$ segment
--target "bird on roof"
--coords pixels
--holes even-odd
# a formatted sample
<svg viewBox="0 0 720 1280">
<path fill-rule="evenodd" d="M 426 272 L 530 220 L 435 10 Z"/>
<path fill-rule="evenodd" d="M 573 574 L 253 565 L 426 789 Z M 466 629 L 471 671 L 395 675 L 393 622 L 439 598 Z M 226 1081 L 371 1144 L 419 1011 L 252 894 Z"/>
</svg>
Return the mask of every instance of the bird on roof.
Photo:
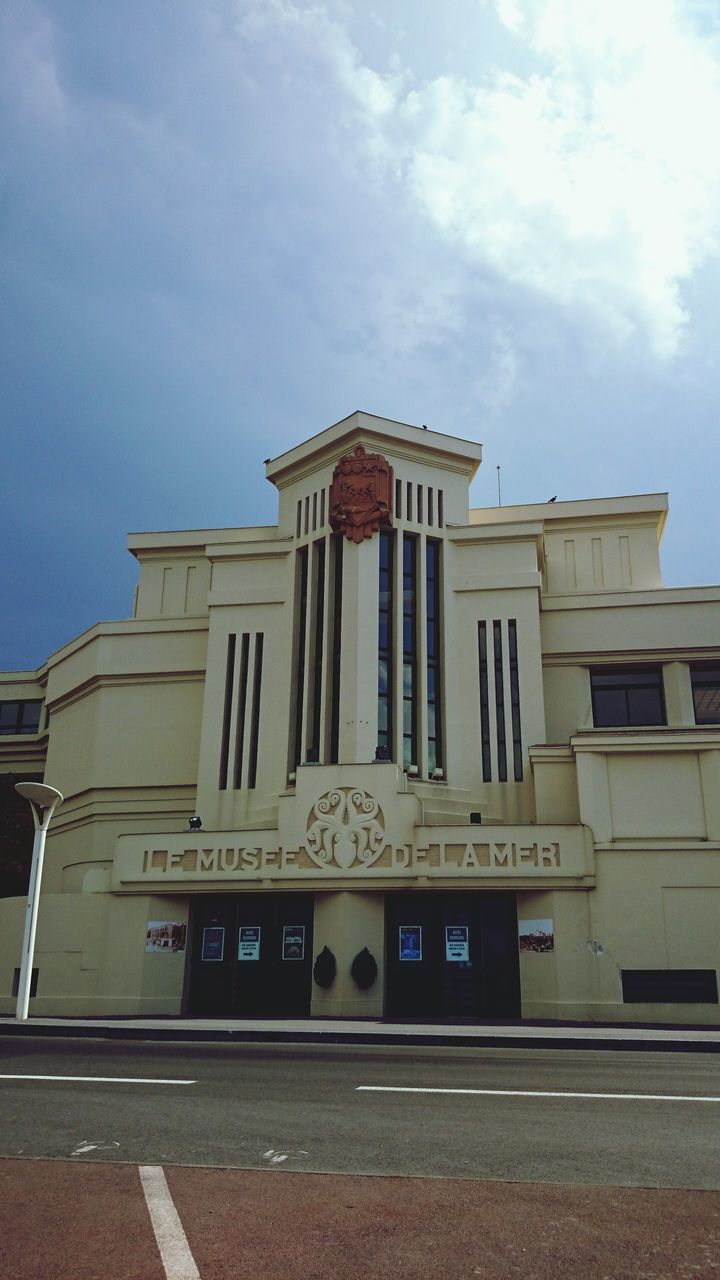
<svg viewBox="0 0 720 1280">
<path fill-rule="evenodd" d="M 548 500 L 548 503 L 552 503 L 556 502 L 557 498 L 557 494 Z"/>
</svg>

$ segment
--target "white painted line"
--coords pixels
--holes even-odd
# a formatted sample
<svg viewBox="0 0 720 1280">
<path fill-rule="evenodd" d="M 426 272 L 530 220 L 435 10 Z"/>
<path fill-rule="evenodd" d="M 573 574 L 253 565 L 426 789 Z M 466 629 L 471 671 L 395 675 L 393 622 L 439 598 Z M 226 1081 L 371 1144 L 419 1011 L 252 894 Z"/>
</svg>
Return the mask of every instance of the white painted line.
<svg viewBox="0 0 720 1280">
<path fill-rule="evenodd" d="M 149 1078 L 74 1076 L 56 1075 L 6 1074 L 0 1073 L 0 1080 L 68 1081 L 73 1082 L 146 1084 L 179 1085 L 187 1085 L 196 1084 L 196 1080 Z"/>
<path fill-rule="evenodd" d="M 457 1088 L 372 1086 L 356 1086 L 356 1091 L 391 1093 L 464 1095 L 502 1097 L 594 1099 L 677 1102 L 720 1103 L 720 1096 L 674 1095 L 557 1091 Z"/>
<path fill-rule="evenodd" d="M 162 1166 L 139 1166 L 139 1173 L 151 1221 L 167 1280 L 200 1280 L 200 1275 L 191 1252 L 183 1227 L 171 1196 Z"/>
</svg>

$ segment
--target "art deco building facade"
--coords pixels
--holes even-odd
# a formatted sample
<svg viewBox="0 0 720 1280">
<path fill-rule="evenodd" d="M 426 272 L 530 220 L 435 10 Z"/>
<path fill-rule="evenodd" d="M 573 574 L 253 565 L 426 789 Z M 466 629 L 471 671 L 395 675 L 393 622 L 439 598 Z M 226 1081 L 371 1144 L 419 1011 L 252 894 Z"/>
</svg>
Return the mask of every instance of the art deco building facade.
<svg viewBox="0 0 720 1280">
<path fill-rule="evenodd" d="M 657 551 L 666 515 L 665 494 L 470 510 L 467 490 L 482 457 L 479 445 L 358 412 L 266 465 L 280 498 L 277 526 L 131 535 L 140 573 L 132 619 L 98 624 L 51 656 L 41 670 L 0 676 L 0 771 L 17 777 L 42 776 L 65 795 L 48 839 L 37 947 L 36 1014 L 179 1014 L 211 1016 L 385 1016 L 401 1018 L 537 1018 L 716 1022 L 720 933 L 720 588 L 663 588 Z M 0 900 L 0 1008 L 9 1013 L 20 948 L 23 901 Z"/>
</svg>

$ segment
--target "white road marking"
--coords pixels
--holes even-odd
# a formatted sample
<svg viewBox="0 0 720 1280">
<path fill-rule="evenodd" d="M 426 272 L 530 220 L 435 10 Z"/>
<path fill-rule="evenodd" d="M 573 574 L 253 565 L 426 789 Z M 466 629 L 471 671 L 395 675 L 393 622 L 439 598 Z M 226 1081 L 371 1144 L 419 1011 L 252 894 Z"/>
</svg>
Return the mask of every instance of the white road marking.
<svg viewBox="0 0 720 1280">
<path fill-rule="evenodd" d="M 83 1140 L 71 1154 L 74 1156 L 84 1154 L 94 1150 L 112 1150 L 120 1146 L 119 1142 L 111 1140 L 109 1144 L 102 1142 L 94 1142 L 87 1140 Z"/>
<path fill-rule="evenodd" d="M 0 1073 L 0 1080 L 26 1080 L 104 1083 L 152 1084 L 173 1085 L 191 1085 L 198 1082 L 195 1080 L 170 1079 L 152 1078 L 104 1077 L 21 1074 L 6 1074 Z"/>
<path fill-rule="evenodd" d="M 720 1096 L 678 1095 L 664 1095 L 620 1093 L 555 1091 L 459 1088 L 374 1086 L 356 1086 L 356 1091 L 391 1093 L 468 1095 L 502 1097 L 598 1099 L 648 1101 L 720 1103 Z"/>
<path fill-rule="evenodd" d="M 167 1280 L 200 1280 L 200 1275 L 191 1251 L 181 1222 L 170 1193 L 163 1169 L 159 1166 L 139 1166 L 139 1173 L 151 1221 Z"/>
</svg>

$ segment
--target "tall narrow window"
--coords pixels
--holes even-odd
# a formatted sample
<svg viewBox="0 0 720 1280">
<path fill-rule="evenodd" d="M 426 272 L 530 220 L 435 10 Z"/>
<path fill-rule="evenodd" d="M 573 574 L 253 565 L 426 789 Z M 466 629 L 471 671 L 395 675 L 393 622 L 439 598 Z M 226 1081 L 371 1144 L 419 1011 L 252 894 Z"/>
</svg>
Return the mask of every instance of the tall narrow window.
<svg viewBox="0 0 720 1280">
<path fill-rule="evenodd" d="M 256 784 L 259 737 L 261 689 L 263 656 L 264 634 L 259 632 L 256 636 L 253 687 L 253 698 L 248 773 L 248 788 L 254 788 Z"/>
<path fill-rule="evenodd" d="M 332 620 L 331 689 L 330 703 L 331 707 L 330 724 L 330 763 L 338 763 L 339 751 L 340 697 L 343 570 L 343 543 L 342 534 L 333 535 L 332 544 L 333 549 Z"/>
<path fill-rule="evenodd" d="M 393 657 L 392 635 L 393 627 L 393 557 L 394 540 L 391 531 L 381 530 L 379 552 L 379 613 L 378 636 L 378 745 L 384 758 L 391 759 L 393 754 L 393 719 L 392 715 L 393 695 L 392 667 Z"/>
<path fill-rule="evenodd" d="M 417 609 L 417 538 L 406 534 L 403 538 L 403 766 L 417 765 L 418 752 L 417 747 Z"/>
<path fill-rule="evenodd" d="M 232 713 L 232 699 L 235 663 L 236 635 L 231 633 L 228 638 L 226 665 L 225 689 L 221 746 L 219 782 L 219 789 L 224 791 L 227 787 L 231 721 Z"/>
<path fill-rule="evenodd" d="M 314 555 L 315 600 L 314 605 L 314 637 L 312 715 L 311 734 L 308 746 L 307 760 L 315 762 L 320 761 L 321 735 L 321 719 L 324 629 L 325 563 L 326 550 L 324 540 L 315 544 Z"/>
<path fill-rule="evenodd" d="M 438 490 L 437 497 L 437 507 L 438 525 L 440 528 L 444 527 L 444 495 L 442 490 Z"/>
<path fill-rule="evenodd" d="M 514 775 L 515 781 L 522 781 L 523 774 L 519 685 L 517 639 L 517 627 L 516 620 L 510 619 L 508 623 L 509 653 L 509 673 L 513 743 L 513 755 Z"/>
<path fill-rule="evenodd" d="M 427 726 L 428 772 L 431 777 L 435 771 L 443 768 L 441 720 L 441 663 L 440 656 L 441 638 L 440 553 L 441 543 L 428 539 L 426 546 L 426 601 L 427 617 L 426 622 L 427 644 Z"/>
<path fill-rule="evenodd" d="M 417 523 L 422 524 L 424 519 L 423 512 L 424 507 L 423 496 L 423 486 L 419 484 L 417 486 L 417 499 L 416 503 L 417 515 Z"/>
<path fill-rule="evenodd" d="M 402 482 L 399 478 L 395 480 L 395 515 L 397 519 L 402 519 Z"/>
<path fill-rule="evenodd" d="M 241 641 L 241 649 L 238 691 L 238 704 L 236 734 L 234 788 L 239 789 L 242 785 L 242 777 L 247 701 L 248 679 L 249 647 L 250 637 L 249 633 L 243 633 Z"/>
<path fill-rule="evenodd" d="M 502 633 L 501 622 L 496 620 L 493 624 L 496 722 L 498 772 L 499 781 L 507 781 L 507 769 L 504 689 L 502 642 Z"/>
<path fill-rule="evenodd" d="M 434 492 L 433 488 L 429 486 L 427 492 L 427 523 L 431 528 L 434 524 Z"/>
<path fill-rule="evenodd" d="M 304 547 L 299 550 L 297 559 L 298 569 L 297 623 L 296 644 L 295 695 L 295 717 L 293 759 L 293 768 L 301 763 L 302 753 L 302 731 L 304 704 L 305 659 L 308 577 L 308 548 Z"/>
<path fill-rule="evenodd" d="M 406 484 L 406 520 L 412 521 L 412 482 L 408 481 Z"/>
<path fill-rule="evenodd" d="M 489 691 L 487 641 L 487 624 L 481 620 L 478 624 L 478 641 L 479 663 L 481 739 L 482 769 L 483 781 L 491 781 L 492 777 L 489 719 Z"/>
</svg>

